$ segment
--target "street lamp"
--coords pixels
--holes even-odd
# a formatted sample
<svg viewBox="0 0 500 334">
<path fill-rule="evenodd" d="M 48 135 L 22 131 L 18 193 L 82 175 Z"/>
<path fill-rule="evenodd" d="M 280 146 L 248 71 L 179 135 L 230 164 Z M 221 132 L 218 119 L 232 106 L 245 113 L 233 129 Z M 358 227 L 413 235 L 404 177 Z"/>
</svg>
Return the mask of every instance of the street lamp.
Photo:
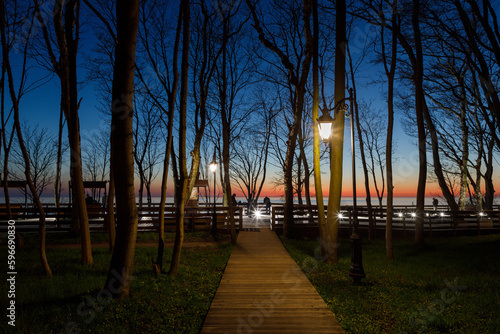
<svg viewBox="0 0 500 334">
<path fill-rule="evenodd" d="M 350 239 L 351 239 L 351 264 L 349 274 L 349 276 L 353 278 L 355 284 L 359 284 L 362 278 L 366 277 L 362 264 L 362 243 L 358 231 L 359 224 L 357 214 L 357 201 L 356 184 L 355 159 L 354 123 L 352 113 L 348 112 L 348 106 L 344 103 L 346 99 L 352 101 L 352 88 L 349 92 L 349 98 L 343 99 L 336 104 L 333 110 L 339 108 L 341 112 L 345 112 L 347 117 L 351 117 L 351 144 L 352 166 L 352 177 L 353 199 L 353 221 Z M 333 123 L 334 119 L 327 113 L 325 113 L 317 119 L 319 132 L 323 142 L 328 143 L 333 133 Z"/>
<path fill-rule="evenodd" d="M 330 139 L 333 132 L 333 123 L 334 119 L 327 113 L 323 113 L 323 115 L 318 118 L 317 121 L 319 132 L 319 134 L 321 138 L 324 143 L 328 143 Z"/>
<path fill-rule="evenodd" d="M 353 225 L 350 240 L 351 238 L 351 263 L 349 275 L 353 279 L 355 284 L 359 284 L 362 278 L 366 277 L 362 263 L 362 241 L 358 231 L 359 224 L 357 212 L 357 202 L 356 181 L 355 158 L 354 122 L 353 112 L 349 112 L 348 106 L 344 104 L 344 111 L 346 112 L 346 116 L 350 117 L 351 139 L 352 176 L 353 200 Z M 352 103 L 352 88 L 349 91 L 349 99 Z"/>
<path fill-rule="evenodd" d="M 216 172 L 217 170 L 216 153 L 214 148 L 214 154 L 213 159 L 209 166 L 210 171 L 213 173 L 214 185 L 214 189 L 213 191 L 214 195 L 213 206 L 212 227 L 212 233 L 217 233 L 217 226 L 216 205 Z"/>
</svg>

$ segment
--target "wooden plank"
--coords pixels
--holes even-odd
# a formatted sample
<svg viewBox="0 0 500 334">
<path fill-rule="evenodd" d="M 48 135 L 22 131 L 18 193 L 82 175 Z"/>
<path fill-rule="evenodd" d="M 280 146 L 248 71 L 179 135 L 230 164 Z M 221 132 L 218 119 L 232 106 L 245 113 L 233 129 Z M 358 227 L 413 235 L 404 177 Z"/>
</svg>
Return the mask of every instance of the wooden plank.
<svg viewBox="0 0 500 334">
<path fill-rule="evenodd" d="M 267 228 L 261 228 L 260 233 L 250 232 L 240 232 L 237 244 L 234 248 L 220 284 L 205 321 L 202 333 L 344 333 L 335 317 L 309 281 L 285 249 L 276 234 Z"/>
</svg>

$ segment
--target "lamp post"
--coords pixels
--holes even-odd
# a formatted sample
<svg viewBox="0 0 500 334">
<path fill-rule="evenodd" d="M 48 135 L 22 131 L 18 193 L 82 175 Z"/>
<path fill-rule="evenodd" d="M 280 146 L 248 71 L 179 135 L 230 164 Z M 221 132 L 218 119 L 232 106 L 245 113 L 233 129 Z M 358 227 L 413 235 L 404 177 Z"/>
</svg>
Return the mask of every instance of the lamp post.
<svg viewBox="0 0 500 334">
<path fill-rule="evenodd" d="M 362 278 L 366 277 L 362 264 L 362 243 L 358 231 L 359 224 L 357 214 L 357 201 L 356 184 L 355 161 L 354 121 L 351 113 L 348 112 L 348 106 L 344 103 L 346 99 L 352 101 L 352 89 L 349 91 L 350 97 L 343 99 L 336 104 L 333 110 L 339 108 L 341 112 L 345 112 L 347 117 L 351 117 L 351 145 L 352 167 L 353 208 L 353 221 L 350 239 L 351 239 L 351 264 L 349 274 L 349 276 L 353 278 L 355 284 L 359 284 Z M 329 143 L 333 132 L 333 123 L 334 119 L 327 113 L 325 113 L 321 116 L 317 120 L 320 135 L 324 143 Z"/>
<path fill-rule="evenodd" d="M 355 284 L 359 284 L 362 278 L 366 277 L 362 264 L 362 241 L 358 231 L 359 224 L 357 212 L 357 201 L 356 182 L 355 159 L 355 151 L 354 128 L 354 119 L 352 109 L 350 113 L 347 106 L 344 107 L 346 116 L 350 117 L 351 139 L 352 176 L 353 202 L 353 222 L 351 234 L 351 263 L 349 275 L 353 280 Z M 352 89 L 348 91 L 350 95 L 349 99 L 352 101 Z"/>
<path fill-rule="evenodd" d="M 216 172 L 217 170 L 216 153 L 214 148 L 214 154 L 213 159 L 209 166 L 210 171 L 213 173 L 214 184 L 214 188 L 213 193 L 214 193 L 213 204 L 212 228 L 212 233 L 217 233 L 217 226 L 216 205 Z"/>
</svg>

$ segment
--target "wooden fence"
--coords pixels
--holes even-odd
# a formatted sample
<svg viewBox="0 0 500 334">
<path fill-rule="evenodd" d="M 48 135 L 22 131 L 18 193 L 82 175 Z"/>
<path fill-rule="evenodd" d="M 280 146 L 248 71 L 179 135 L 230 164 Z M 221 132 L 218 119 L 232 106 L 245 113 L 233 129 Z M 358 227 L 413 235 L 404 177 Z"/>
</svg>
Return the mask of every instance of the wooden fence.
<svg viewBox="0 0 500 334">
<path fill-rule="evenodd" d="M 62 205 L 58 208 L 53 204 L 42 204 L 46 215 L 46 232 L 55 232 L 68 231 L 70 225 L 72 213 L 71 208 L 68 204 Z M 39 216 L 38 209 L 32 205 L 25 206 L 24 204 L 11 204 L 12 217 L 16 224 L 16 231 L 21 232 L 34 232 L 38 231 L 38 226 Z M 214 214 L 213 206 L 201 206 L 199 207 L 187 207 L 185 211 L 184 226 L 187 231 L 193 231 L 210 230 Z M 138 231 L 157 231 L 159 226 L 158 222 L 159 212 L 159 204 L 138 206 Z M 108 209 L 98 204 L 89 204 L 87 207 L 90 231 L 103 232 L 107 231 L 107 224 Z M 216 206 L 216 212 L 217 226 L 220 231 L 229 233 L 230 229 L 230 225 L 228 215 L 228 207 Z M 175 213 L 175 207 L 169 205 L 164 208 L 165 222 L 165 231 L 175 231 L 176 222 Z M 0 204 L 0 232 L 6 232 L 8 223 L 5 204 Z M 235 207 L 234 213 L 236 228 L 243 229 L 243 207 Z"/>
<path fill-rule="evenodd" d="M 430 207 L 426 207 L 424 214 L 424 232 L 428 237 L 439 236 L 476 235 L 490 233 L 500 233 L 500 210 L 482 211 L 463 211 L 453 212 L 444 207 L 438 207 L 437 211 Z M 318 220 L 318 211 L 317 206 L 301 206 L 295 205 L 293 214 L 295 230 L 300 237 L 315 238 L 319 237 Z M 414 235 L 416 218 L 415 207 L 407 206 L 394 206 L 393 225 L 393 232 L 396 236 L 409 237 Z M 372 214 L 373 224 L 372 229 L 374 237 L 383 237 L 385 232 L 386 216 L 386 209 L 372 208 Z M 339 232 L 342 236 L 349 237 L 352 226 L 352 207 L 343 206 L 339 215 L 340 221 Z M 284 206 L 272 206 L 271 228 L 279 234 L 283 232 Z M 367 207 L 358 207 L 357 215 L 359 223 L 359 230 L 363 237 L 367 235 L 369 227 L 369 216 Z M 325 207 L 325 217 L 327 208 Z"/>
</svg>

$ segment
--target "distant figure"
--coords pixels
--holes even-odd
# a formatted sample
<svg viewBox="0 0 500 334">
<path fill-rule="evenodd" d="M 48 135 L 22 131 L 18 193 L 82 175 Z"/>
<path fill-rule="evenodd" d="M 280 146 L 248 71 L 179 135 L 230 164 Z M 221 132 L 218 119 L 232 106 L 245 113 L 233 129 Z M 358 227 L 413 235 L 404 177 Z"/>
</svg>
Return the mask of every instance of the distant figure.
<svg viewBox="0 0 500 334">
<path fill-rule="evenodd" d="M 86 202 L 86 204 L 93 204 L 93 200 L 87 192 L 85 200 Z"/>
<path fill-rule="evenodd" d="M 238 203 L 236 199 L 236 194 L 233 194 L 232 197 L 232 205 L 234 206 L 238 206 Z"/>
<path fill-rule="evenodd" d="M 266 196 L 263 201 L 265 205 L 266 210 L 266 214 L 270 214 L 271 204 L 271 200 Z"/>
<path fill-rule="evenodd" d="M 433 198 L 432 204 L 434 208 L 434 211 L 437 211 L 437 208 L 439 203 L 437 198 Z"/>
</svg>

